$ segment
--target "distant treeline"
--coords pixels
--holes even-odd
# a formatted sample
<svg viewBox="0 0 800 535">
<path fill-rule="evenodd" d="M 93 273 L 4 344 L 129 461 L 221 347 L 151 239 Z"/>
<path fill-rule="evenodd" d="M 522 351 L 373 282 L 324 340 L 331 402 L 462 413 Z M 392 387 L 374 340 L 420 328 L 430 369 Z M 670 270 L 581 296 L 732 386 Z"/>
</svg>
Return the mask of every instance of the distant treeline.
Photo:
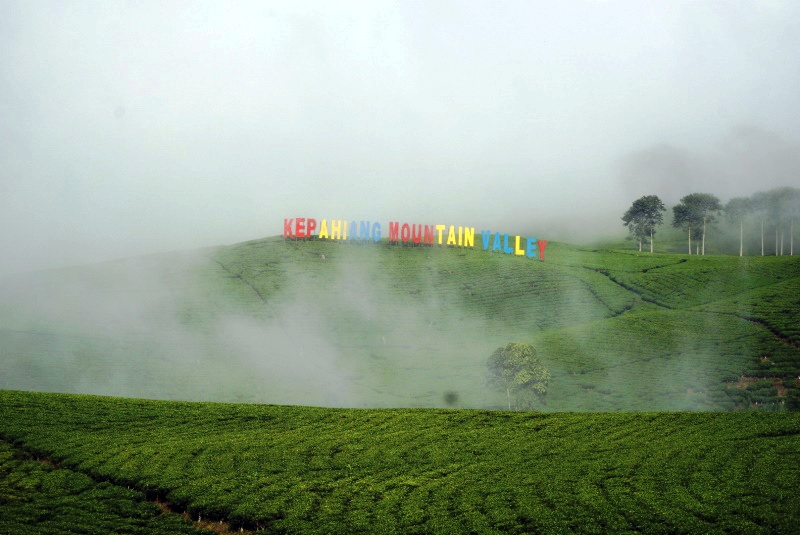
<svg viewBox="0 0 800 535">
<path fill-rule="evenodd" d="M 708 244 L 710 252 L 725 254 L 754 255 L 794 255 L 796 223 L 800 218 L 800 188 L 783 187 L 765 191 L 757 192 L 748 197 L 734 197 L 724 204 L 715 195 L 708 193 L 694 193 L 684 196 L 669 212 L 657 195 L 644 196 L 634 201 L 622 218 L 625 225 L 641 251 L 646 243 L 653 253 L 656 230 L 665 223 L 663 214 L 671 212 L 670 226 L 684 234 L 683 245 L 679 247 L 679 239 L 675 231 L 664 229 L 663 250 L 704 255 Z"/>
</svg>

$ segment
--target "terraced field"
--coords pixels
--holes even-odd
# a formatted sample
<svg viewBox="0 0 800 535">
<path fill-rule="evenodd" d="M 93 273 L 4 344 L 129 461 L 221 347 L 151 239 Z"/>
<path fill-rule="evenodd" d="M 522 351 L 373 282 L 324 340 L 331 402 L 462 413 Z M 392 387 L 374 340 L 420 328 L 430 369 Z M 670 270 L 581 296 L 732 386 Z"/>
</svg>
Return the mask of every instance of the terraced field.
<svg viewBox="0 0 800 535">
<path fill-rule="evenodd" d="M 654 255 L 550 243 L 546 262 L 456 248 L 352 245 L 323 241 L 287 241 L 271 238 L 225 247 L 9 277 L 0 282 L 0 347 L 4 347 L 2 388 L 166 398 L 355 407 L 444 407 L 501 408 L 504 398 L 484 384 L 486 360 L 494 349 L 511 341 L 532 341 L 554 377 L 543 410 L 724 410 L 750 408 L 782 410 L 800 388 L 800 298 L 800 258 Z"/>
<path fill-rule="evenodd" d="M 795 489 L 800 476 L 800 415 L 791 412 L 554 414 L 428 409 L 336 409 L 170 402 L 0 391 L 2 468 L 7 474 L 0 490 L 0 533 L 27 533 L 32 521 L 46 521 L 59 528 L 75 517 L 73 533 L 96 533 L 85 526 L 109 517 L 107 502 L 124 525 L 178 525 L 178 517 L 153 515 L 141 492 L 192 518 L 274 533 L 640 533 L 792 533 L 800 520 L 800 499 Z M 77 512 L 75 508 L 88 492 L 93 507 Z M 19 459 L 27 455 L 48 459 L 59 467 Z"/>
</svg>

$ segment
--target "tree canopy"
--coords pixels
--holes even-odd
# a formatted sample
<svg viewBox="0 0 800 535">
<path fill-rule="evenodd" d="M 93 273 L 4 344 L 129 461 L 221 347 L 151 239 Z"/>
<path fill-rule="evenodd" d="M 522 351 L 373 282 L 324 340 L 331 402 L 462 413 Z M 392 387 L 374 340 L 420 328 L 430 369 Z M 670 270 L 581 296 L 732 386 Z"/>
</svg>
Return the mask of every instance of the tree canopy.
<svg viewBox="0 0 800 535">
<path fill-rule="evenodd" d="M 639 251 L 642 251 L 642 243 L 645 238 L 649 237 L 650 241 L 650 252 L 653 253 L 653 237 L 655 234 L 655 227 L 663 223 L 663 213 L 666 209 L 663 203 L 657 195 L 646 195 L 633 202 L 631 206 L 622 217 L 624 224 L 639 242 Z"/>
<path fill-rule="evenodd" d="M 706 227 L 715 220 L 716 215 L 722 210 L 722 206 L 718 198 L 712 194 L 704 193 L 695 193 L 682 197 L 679 204 L 673 207 L 673 227 L 688 229 L 689 235 L 689 254 L 691 254 L 691 241 L 692 229 L 696 233 L 702 229 L 701 236 L 702 243 L 701 254 L 705 253 L 705 245 Z"/>
<path fill-rule="evenodd" d="M 538 357 L 535 349 L 532 345 L 524 343 L 511 343 L 497 349 L 488 359 L 488 366 L 487 381 L 490 385 L 503 389 L 506 393 L 509 411 L 512 409 L 512 400 L 516 409 L 532 409 L 539 400 L 546 394 L 550 377 L 550 373 Z"/>
</svg>

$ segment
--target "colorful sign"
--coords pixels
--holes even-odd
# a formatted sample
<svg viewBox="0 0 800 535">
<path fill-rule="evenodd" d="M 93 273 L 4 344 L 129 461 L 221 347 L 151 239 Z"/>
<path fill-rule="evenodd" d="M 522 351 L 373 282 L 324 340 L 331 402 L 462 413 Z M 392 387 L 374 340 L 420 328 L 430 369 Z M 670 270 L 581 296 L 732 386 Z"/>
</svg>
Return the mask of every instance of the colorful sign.
<svg viewBox="0 0 800 535">
<path fill-rule="evenodd" d="M 439 224 L 430 225 L 402 223 L 392 220 L 388 225 L 388 243 L 395 244 L 433 245 L 472 248 L 481 247 L 483 251 L 497 252 L 530 258 L 537 258 L 543 261 L 547 241 L 531 237 L 527 238 L 517 235 L 503 234 L 489 230 L 481 230 L 476 246 L 476 232 L 474 227 Z M 354 221 L 342 219 L 285 218 L 283 235 L 284 239 L 319 239 L 355 242 L 379 242 L 383 236 L 383 227 L 379 221 Z"/>
</svg>

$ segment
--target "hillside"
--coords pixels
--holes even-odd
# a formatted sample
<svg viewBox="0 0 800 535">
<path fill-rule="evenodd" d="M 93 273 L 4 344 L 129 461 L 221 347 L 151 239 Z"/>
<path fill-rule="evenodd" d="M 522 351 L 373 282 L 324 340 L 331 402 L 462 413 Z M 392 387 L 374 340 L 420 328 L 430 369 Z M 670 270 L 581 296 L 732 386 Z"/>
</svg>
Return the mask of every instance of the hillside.
<svg viewBox="0 0 800 535">
<path fill-rule="evenodd" d="M 0 391 L 0 474 L 0 533 L 108 533 L 113 522 L 125 533 L 188 532 L 188 522 L 179 525 L 180 513 L 216 529 L 263 529 L 273 533 L 792 533 L 800 520 L 800 499 L 795 487 L 800 476 L 800 416 L 794 413 L 539 413 L 428 409 L 346 409 L 175 402 Z M 164 515 L 148 498 L 177 513 Z"/>
<path fill-rule="evenodd" d="M 3 349 L 1 388 L 169 399 L 230 401 L 348 407 L 441 407 L 502 408 L 504 398 L 484 385 L 486 359 L 494 349 L 510 341 L 531 341 L 553 375 L 544 411 L 613 411 L 781 409 L 800 392 L 800 256 L 744 257 L 650 254 L 549 244 L 545 262 L 458 248 L 403 247 L 270 238 L 223 247 L 5 277 L 0 282 L 0 345 Z"/>
</svg>

